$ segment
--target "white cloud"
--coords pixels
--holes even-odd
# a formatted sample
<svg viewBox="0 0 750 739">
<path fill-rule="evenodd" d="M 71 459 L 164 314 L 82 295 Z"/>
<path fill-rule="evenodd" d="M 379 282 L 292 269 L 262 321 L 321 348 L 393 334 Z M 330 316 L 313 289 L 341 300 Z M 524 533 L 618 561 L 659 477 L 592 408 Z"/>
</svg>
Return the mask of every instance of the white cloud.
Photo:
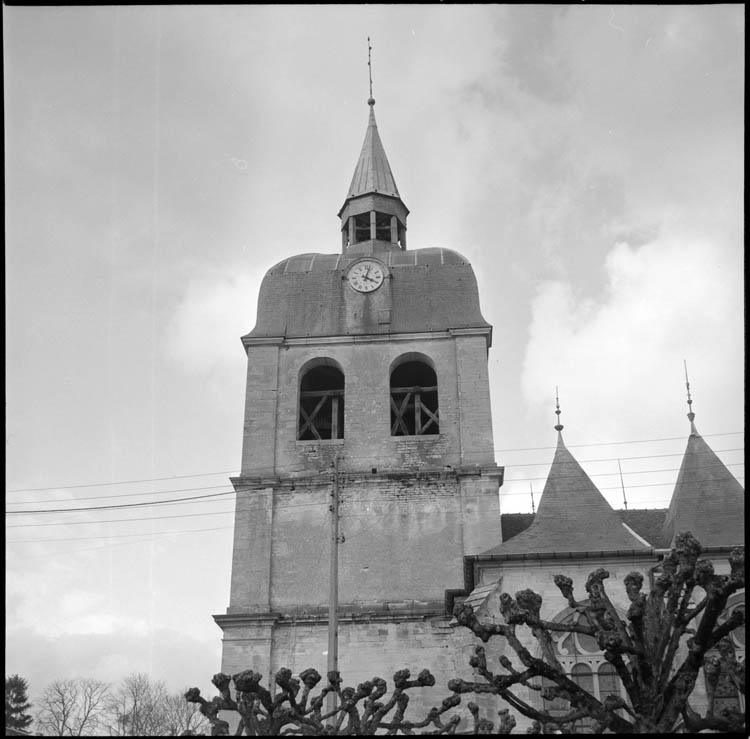
<svg viewBox="0 0 750 739">
<path fill-rule="evenodd" d="M 181 299 L 175 310 L 167 331 L 167 349 L 172 358 L 186 371 L 197 374 L 210 375 L 220 386 L 227 376 L 232 379 L 241 378 L 244 358 L 239 338 L 254 327 L 258 293 L 264 270 L 252 272 L 215 273 L 197 278 L 189 282 Z"/>
<path fill-rule="evenodd" d="M 638 249 L 620 242 L 608 253 L 605 264 L 608 286 L 603 300 L 579 299 L 567 282 L 544 282 L 532 304 L 533 317 L 523 366 L 522 391 L 532 409 L 548 408 L 555 384 L 561 387 L 563 406 L 579 417 L 577 428 L 599 438 L 625 438 L 624 427 L 661 436 L 683 404 L 682 363 L 687 358 L 697 404 L 719 432 L 741 424 L 742 358 L 742 302 L 741 259 L 724 245 L 675 232 Z"/>
</svg>

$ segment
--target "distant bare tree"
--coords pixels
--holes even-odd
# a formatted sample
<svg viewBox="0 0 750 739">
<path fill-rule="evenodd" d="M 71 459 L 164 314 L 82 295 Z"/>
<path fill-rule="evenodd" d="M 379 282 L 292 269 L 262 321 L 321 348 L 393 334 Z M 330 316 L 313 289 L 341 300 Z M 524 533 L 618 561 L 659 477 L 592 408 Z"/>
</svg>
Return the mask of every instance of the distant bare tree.
<svg viewBox="0 0 750 739">
<path fill-rule="evenodd" d="M 38 730 L 57 736 L 87 736 L 98 735 L 105 729 L 107 713 L 111 699 L 110 687 L 107 683 L 92 679 L 67 679 L 54 681 L 46 688 L 39 702 L 39 709 L 36 716 Z"/>
<path fill-rule="evenodd" d="M 156 736 L 168 734 L 165 728 L 165 704 L 168 694 L 164 683 L 160 681 L 152 681 L 148 675 L 143 673 L 135 673 L 126 677 L 117 685 L 109 705 L 110 713 L 110 733 L 117 736 Z"/>
<path fill-rule="evenodd" d="M 166 735 L 172 736 L 197 735 L 206 735 L 210 726 L 208 720 L 200 711 L 197 705 L 186 702 L 184 695 L 187 688 L 181 692 L 167 696 L 163 704 L 164 712 L 163 722 Z"/>
</svg>

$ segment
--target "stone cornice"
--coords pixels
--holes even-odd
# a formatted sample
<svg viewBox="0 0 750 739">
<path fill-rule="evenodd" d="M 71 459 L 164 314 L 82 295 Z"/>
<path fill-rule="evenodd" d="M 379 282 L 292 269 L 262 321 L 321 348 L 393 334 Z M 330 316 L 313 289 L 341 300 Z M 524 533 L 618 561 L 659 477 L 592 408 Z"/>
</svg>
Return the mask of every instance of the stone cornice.
<svg viewBox="0 0 750 739">
<path fill-rule="evenodd" d="M 230 627 L 242 627 L 273 626 L 281 617 L 281 613 L 270 612 L 265 613 L 242 613 L 222 614 L 212 615 L 216 624 L 223 629 Z"/>
<path fill-rule="evenodd" d="M 362 334 L 330 336 L 289 338 L 283 337 L 251 337 L 247 335 L 241 338 L 244 347 L 273 345 L 292 346 L 374 343 L 423 340 L 448 339 L 459 336 L 484 336 L 489 347 L 491 345 L 492 327 L 488 326 L 450 329 L 443 331 L 403 333 Z"/>
<path fill-rule="evenodd" d="M 350 623 L 421 621 L 447 618 L 443 601 L 391 603 L 382 605 L 342 604 L 339 607 L 338 618 L 339 622 Z M 326 624 L 328 620 L 328 606 L 311 607 L 307 608 L 298 608 L 291 612 L 239 613 L 213 615 L 214 620 L 222 629 L 263 626 L 278 627 L 300 624 Z"/>
<path fill-rule="evenodd" d="M 479 563 L 515 566 L 522 566 L 526 563 L 534 562 L 541 566 L 548 562 L 558 562 L 562 560 L 598 560 L 619 559 L 623 558 L 645 560 L 656 562 L 660 551 L 651 548 L 623 550 L 576 551 L 570 552 L 500 554 L 473 554 L 464 556 L 464 591 L 466 595 L 474 589 L 476 568 Z"/>
<path fill-rule="evenodd" d="M 374 474 L 370 471 L 354 471 L 340 470 L 339 479 L 342 484 L 350 483 L 376 483 L 380 480 L 414 480 L 437 481 L 452 479 L 457 481 L 463 478 L 474 477 L 491 477 L 502 481 L 505 468 L 494 465 L 472 466 L 450 468 L 433 468 L 417 470 L 381 471 Z M 236 491 L 256 489 L 277 488 L 293 489 L 300 487 L 328 487 L 331 483 L 333 471 L 304 476 L 270 475 L 244 475 L 229 478 Z"/>
</svg>

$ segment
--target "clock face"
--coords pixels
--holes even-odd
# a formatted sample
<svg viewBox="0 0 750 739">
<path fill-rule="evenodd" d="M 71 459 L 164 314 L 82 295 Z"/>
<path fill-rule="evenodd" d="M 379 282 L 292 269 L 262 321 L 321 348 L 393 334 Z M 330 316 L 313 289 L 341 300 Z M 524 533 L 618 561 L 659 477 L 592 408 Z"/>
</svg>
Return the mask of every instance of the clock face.
<svg viewBox="0 0 750 739">
<path fill-rule="evenodd" d="M 350 270 L 348 274 L 348 280 L 350 285 L 356 290 L 363 293 L 368 293 L 373 291 L 380 287 L 384 280 L 384 271 L 382 266 L 379 262 L 372 260 L 363 260 L 356 263 Z"/>
</svg>

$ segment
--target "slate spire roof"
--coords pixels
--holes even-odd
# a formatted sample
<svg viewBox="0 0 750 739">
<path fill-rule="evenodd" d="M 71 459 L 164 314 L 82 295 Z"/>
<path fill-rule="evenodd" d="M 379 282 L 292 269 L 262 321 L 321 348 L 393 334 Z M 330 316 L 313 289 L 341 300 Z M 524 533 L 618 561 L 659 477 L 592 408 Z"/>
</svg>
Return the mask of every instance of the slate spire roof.
<svg viewBox="0 0 750 739">
<path fill-rule="evenodd" d="M 689 416 L 691 431 L 663 528 L 663 541 L 671 546 L 676 535 L 689 530 L 704 547 L 717 546 L 735 546 L 744 544 L 744 489 L 700 435 L 695 426 L 691 400 Z"/>
<path fill-rule="evenodd" d="M 347 195 L 348 199 L 375 192 L 401 199 L 377 128 L 374 111 L 375 100 L 371 97 L 368 101 L 370 108 L 368 125 L 362 148 Z"/>
<path fill-rule="evenodd" d="M 559 416 L 555 428 L 558 432 L 558 441 L 553 460 L 536 514 L 531 525 L 508 541 L 483 554 L 548 554 L 568 552 L 649 550 L 647 546 L 627 529 L 619 516 L 609 504 L 564 444 Z"/>
</svg>

